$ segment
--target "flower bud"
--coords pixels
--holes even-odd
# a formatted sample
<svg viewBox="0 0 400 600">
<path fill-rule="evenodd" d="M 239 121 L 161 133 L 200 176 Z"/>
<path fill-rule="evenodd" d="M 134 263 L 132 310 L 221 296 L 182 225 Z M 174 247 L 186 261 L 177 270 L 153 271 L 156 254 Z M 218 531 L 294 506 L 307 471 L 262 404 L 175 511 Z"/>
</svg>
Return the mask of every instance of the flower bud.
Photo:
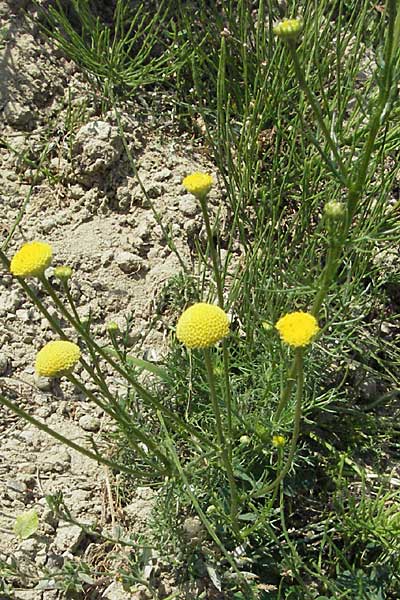
<svg viewBox="0 0 400 600">
<path fill-rule="evenodd" d="M 58 279 L 62 281 L 66 281 L 71 278 L 72 272 L 72 268 L 68 266 L 59 266 L 54 268 L 54 276 Z"/>
<path fill-rule="evenodd" d="M 239 440 L 241 445 L 247 446 L 250 445 L 251 440 L 249 436 L 247 435 L 242 435 Z"/>
<path fill-rule="evenodd" d="M 280 435 L 274 435 L 272 438 L 272 444 L 275 448 L 279 448 L 284 446 L 286 442 L 286 438 L 284 436 Z"/>
<path fill-rule="evenodd" d="M 118 333 L 120 329 L 118 324 L 114 321 L 111 321 L 107 323 L 106 327 L 108 332 L 111 333 Z"/>
<path fill-rule="evenodd" d="M 336 220 L 341 220 L 345 215 L 346 211 L 346 207 L 344 203 L 337 201 L 330 201 L 325 204 L 324 209 L 325 215 L 330 218 Z"/>
<path fill-rule="evenodd" d="M 274 34 L 278 37 L 284 40 L 296 40 L 299 36 L 302 31 L 303 27 L 303 20 L 299 18 L 295 19 L 285 19 L 276 25 L 273 29 Z"/>
</svg>

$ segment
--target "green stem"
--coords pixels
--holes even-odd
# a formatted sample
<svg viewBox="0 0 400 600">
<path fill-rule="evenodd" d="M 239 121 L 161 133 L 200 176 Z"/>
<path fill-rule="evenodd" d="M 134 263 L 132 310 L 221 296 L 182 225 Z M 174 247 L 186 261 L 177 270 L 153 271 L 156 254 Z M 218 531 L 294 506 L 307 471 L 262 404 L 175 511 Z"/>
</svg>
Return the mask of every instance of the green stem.
<svg viewBox="0 0 400 600">
<path fill-rule="evenodd" d="M 235 533 L 239 530 L 237 522 L 238 500 L 237 486 L 234 478 L 234 474 L 227 445 L 226 445 L 221 416 L 217 397 L 215 387 L 214 373 L 209 349 L 207 347 L 204 351 L 204 356 L 210 393 L 210 397 L 215 418 L 217 438 L 221 453 L 222 459 L 228 478 L 231 498 L 230 511 L 232 523 Z"/>
<path fill-rule="evenodd" d="M 160 411 L 182 428 L 195 437 L 210 445 L 215 447 L 212 442 L 190 425 L 181 420 L 175 413 L 164 406 L 155 398 L 134 378 L 130 374 L 111 358 L 111 356 L 93 340 L 86 330 L 69 312 L 60 300 L 49 282 L 44 275 L 40 279 L 46 290 L 59 310 L 84 340 L 87 345 L 92 348 L 122 376 L 125 380 L 129 382 L 139 395 L 147 404 Z M 41 304 L 36 298 L 35 304 L 40 308 L 38 302 Z M 50 314 L 46 311 L 48 316 L 51 320 Z"/>
<path fill-rule="evenodd" d="M 141 442 L 147 446 L 161 461 L 166 466 L 169 472 L 171 466 L 167 457 L 158 449 L 158 445 L 147 435 L 133 425 L 128 414 L 121 410 L 121 409 L 114 399 L 113 400 L 114 409 L 113 410 L 97 399 L 95 395 L 87 389 L 85 385 L 81 382 L 72 374 L 68 374 L 67 378 L 85 395 L 109 415 L 114 420 L 126 425 L 131 433 Z M 144 457 L 148 460 L 145 453 L 140 452 Z"/>
<path fill-rule="evenodd" d="M 330 232 L 330 243 L 327 257 L 327 261 L 320 277 L 319 289 L 314 299 L 313 305 L 310 313 L 317 318 L 322 304 L 326 297 L 330 286 L 337 271 L 337 263 L 343 247 L 341 240 L 344 240 L 343 235 L 338 241 L 335 237 L 335 232 Z"/>
<path fill-rule="evenodd" d="M 213 239 L 213 234 L 208 213 L 207 206 L 207 199 L 204 195 L 202 196 L 198 196 L 206 229 L 207 236 L 210 254 L 212 259 L 214 275 L 216 283 L 217 289 L 218 302 L 220 307 L 224 309 L 223 287 L 220 272 L 220 266 L 218 257 Z"/>
<path fill-rule="evenodd" d="M 283 388 L 281 394 L 279 403 L 275 413 L 274 420 L 276 422 L 278 422 L 280 417 L 290 398 L 296 378 L 297 366 L 296 360 L 294 359 L 291 366 L 287 376 L 286 383 Z"/>
<path fill-rule="evenodd" d="M 183 482 L 185 491 L 190 499 L 201 521 L 212 539 L 236 574 L 238 578 L 246 588 L 247 596 L 246 596 L 249 600 L 254 598 L 252 590 L 243 575 L 238 568 L 234 558 L 232 558 L 232 553 L 228 552 L 216 533 L 214 525 L 209 520 L 204 512 L 201 508 L 197 498 L 193 492 L 189 481 L 182 466 L 166 427 L 164 423 L 161 414 L 160 419 L 165 433 L 167 446 L 172 456 L 181 480 Z"/>
<path fill-rule="evenodd" d="M 327 143 L 337 163 L 340 172 L 345 182 L 348 180 L 348 175 L 340 156 L 337 146 L 330 133 L 325 123 L 321 109 L 318 102 L 306 81 L 297 53 L 296 42 L 289 42 L 288 46 L 292 59 L 297 79 L 300 86 L 306 96 Z"/>
<path fill-rule="evenodd" d="M 220 264 L 213 238 L 213 234 L 210 222 L 207 205 L 207 196 L 198 196 L 206 229 L 209 249 L 213 265 L 213 270 L 217 288 L 218 303 L 220 308 L 224 310 L 223 286 L 220 269 Z M 224 374 L 225 388 L 226 398 L 227 422 L 228 438 L 227 443 L 229 455 L 232 456 L 232 399 L 229 374 L 230 369 L 229 362 L 229 355 L 227 346 L 227 342 L 224 338 L 223 343 L 223 352 Z"/>
<path fill-rule="evenodd" d="M 67 446 L 94 460 L 111 468 L 127 473 L 136 477 L 144 476 L 142 472 L 131 469 L 122 464 L 117 463 L 94 453 L 65 437 L 36 419 L 28 413 L 0 394 L 0 403 L 8 408 L 18 416 L 31 424 L 40 430 L 48 434 L 58 441 Z"/>
<path fill-rule="evenodd" d="M 110 398 L 111 394 L 108 394 L 108 387 L 100 367 L 95 351 L 90 347 L 88 347 L 89 352 L 96 372 L 92 371 L 91 376 L 106 394 Z M 83 327 L 86 327 L 82 322 L 80 317 L 76 306 L 71 294 L 68 282 L 62 280 L 62 286 L 67 298 L 69 304 L 73 313 L 74 317 L 79 324 Z"/>
<path fill-rule="evenodd" d="M 298 437 L 299 435 L 302 410 L 302 402 L 304 382 L 303 348 L 297 348 L 295 360 L 296 362 L 296 379 L 297 383 L 295 412 L 294 419 L 294 425 L 289 452 L 285 465 L 273 482 L 263 487 L 251 495 L 256 498 L 264 495 L 275 489 L 285 477 L 291 468 L 296 450 Z"/>
</svg>

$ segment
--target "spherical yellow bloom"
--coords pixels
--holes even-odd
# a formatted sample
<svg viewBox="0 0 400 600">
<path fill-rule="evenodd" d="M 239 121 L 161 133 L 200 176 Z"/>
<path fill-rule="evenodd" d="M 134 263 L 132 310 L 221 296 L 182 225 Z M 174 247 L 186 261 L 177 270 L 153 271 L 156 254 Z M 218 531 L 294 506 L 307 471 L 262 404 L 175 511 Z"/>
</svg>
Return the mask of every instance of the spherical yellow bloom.
<svg viewBox="0 0 400 600">
<path fill-rule="evenodd" d="M 301 32 L 303 28 L 303 23 L 302 19 L 284 19 L 273 28 L 273 32 L 280 38 L 286 40 L 293 40 L 297 38 Z"/>
<path fill-rule="evenodd" d="M 58 341 L 52 341 L 46 344 L 38 353 L 36 358 L 35 369 L 37 374 L 46 377 L 58 377 L 71 372 L 80 358 L 81 355 L 79 347 L 74 343 L 63 340 Z"/>
<path fill-rule="evenodd" d="M 52 249 L 50 245 L 43 242 L 34 241 L 24 244 L 11 260 L 10 268 L 10 272 L 14 275 L 22 277 L 39 277 L 44 273 L 45 269 L 49 267 L 52 259 Z"/>
<path fill-rule="evenodd" d="M 313 337 L 319 330 L 318 322 L 313 315 L 301 311 L 297 312 L 289 313 L 279 319 L 276 325 L 276 327 L 283 341 L 292 346 L 299 347 L 308 345 Z"/>
<path fill-rule="evenodd" d="M 206 348 L 215 344 L 229 333 L 229 322 L 228 317 L 224 311 L 218 306 L 206 303 L 197 303 L 188 308 L 180 317 L 177 324 L 176 334 L 178 339 L 185 345 L 190 348 Z"/>
<path fill-rule="evenodd" d="M 198 198 L 202 198 L 206 196 L 209 192 L 213 184 L 213 179 L 211 175 L 204 173 L 199 172 L 195 172 L 185 177 L 182 183 L 186 190 L 191 193 Z"/>
</svg>

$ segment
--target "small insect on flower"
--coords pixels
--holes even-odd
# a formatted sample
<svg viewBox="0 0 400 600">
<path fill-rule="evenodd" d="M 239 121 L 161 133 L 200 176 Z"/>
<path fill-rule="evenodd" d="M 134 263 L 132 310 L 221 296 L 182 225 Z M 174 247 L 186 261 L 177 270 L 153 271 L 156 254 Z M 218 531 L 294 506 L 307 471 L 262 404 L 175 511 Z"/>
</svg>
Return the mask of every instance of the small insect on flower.
<svg viewBox="0 0 400 600">
<path fill-rule="evenodd" d="M 276 324 L 276 328 L 278 331 L 282 340 L 291 346 L 296 347 L 300 347 L 308 345 L 319 330 L 318 322 L 314 316 L 309 313 L 299 311 L 297 312 L 289 313 L 280 318 Z"/>
<path fill-rule="evenodd" d="M 33 241 L 24 244 L 11 260 L 10 267 L 10 271 L 13 275 L 21 277 L 40 277 L 49 266 L 50 266 L 52 258 L 52 247 L 45 242 Z"/>
<path fill-rule="evenodd" d="M 188 308 L 181 316 L 178 321 L 176 330 L 176 334 L 179 341 L 189 348 L 206 348 L 214 345 L 229 333 L 229 319 L 225 312 L 219 307 L 215 305 L 206 303 L 197 303 Z"/>
<path fill-rule="evenodd" d="M 46 377 L 58 377 L 72 372 L 75 366 L 79 360 L 81 355 L 80 349 L 75 343 L 63 340 L 58 341 L 52 341 L 46 344 L 38 353 L 36 357 L 35 369 L 37 374 Z"/>
<path fill-rule="evenodd" d="M 185 177 L 182 183 L 183 185 L 189 193 L 193 194 L 196 198 L 201 199 L 207 196 L 213 184 L 213 179 L 211 175 L 204 173 L 199 172 L 195 172 Z"/>
<path fill-rule="evenodd" d="M 276 36 L 284 40 L 293 40 L 297 39 L 301 32 L 303 28 L 303 20 L 299 18 L 295 19 L 285 19 L 273 27 L 273 31 Z"/>
</svg>

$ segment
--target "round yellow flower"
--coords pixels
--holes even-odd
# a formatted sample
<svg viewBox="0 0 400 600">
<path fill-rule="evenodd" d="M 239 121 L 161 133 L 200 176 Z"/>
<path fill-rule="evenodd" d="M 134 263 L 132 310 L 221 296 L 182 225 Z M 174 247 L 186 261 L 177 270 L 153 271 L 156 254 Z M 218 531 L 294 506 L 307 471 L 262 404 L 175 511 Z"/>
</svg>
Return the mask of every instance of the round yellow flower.
<svg viewBox="0 0 400 600">
<path fill-rule="evenodd" d="M 17 253 L 13 257 L 10 264 L 10 271 L 13 275 L 23 277 L 37 277 L 41 276 L 51 263 L 52 257 L 52 249 L 50 245 L 43 242 L 33 241 L 23 245 Z"/>
<path fill-rule="evenodd" d="M 38 353 L 36 357 L 35 369 L 37 374 L 46 377 L 58 377 L 71 372 L 80 358 L 81 354 L 79 347 L 75 343 L 63 340 L 58 341 L 52 341 L 46 344 Z"/>
<path fill-rule="evenodd" d="M 283 341 L 292 346 L 297 347 L 305 346 L 309 344 L 314 336 L 319 330 L 318 322 L 313 315 L 300 311 L 297 312 L 289 313 L 280 318 L 276 324 L 276 327 Z"/>
<path fill-rule="evenodd" d="M 276 25 L 273 29 L 274 34 L 280 38 L 286 40 L 293 40 L 297 38 L 301 32 L 303 28 L 303 23 L 302 19 L 285 19 Z"/>
<path fill-rule="evenodd" d="M 282 447 L 284 446 L 286 442 L 286 438 L 284 436 L 280 435 L 273 435 L 272 440 L 272 445 L 276 448 Z"/>
<path fill-rule="evenodd" d="M 206 196 L 209 192 L 213 184 L 213 179 L 211 175 L 204 173 L 199 172 L 195 172 L 185 177 L 182 183 L 186 190 L 191 193 L 198 198 L 202 198 Z"/>
<path fill-rule="evenodd" d="M 207 348 L 215 344 L 229 333 L 229 319 L 225 312 L 218 306 L 206 303 L 197 303 L 188 308 L 180 317 L 177 324 L 176 334 L 178 339 L 189 348 Z"/>
</svg>

